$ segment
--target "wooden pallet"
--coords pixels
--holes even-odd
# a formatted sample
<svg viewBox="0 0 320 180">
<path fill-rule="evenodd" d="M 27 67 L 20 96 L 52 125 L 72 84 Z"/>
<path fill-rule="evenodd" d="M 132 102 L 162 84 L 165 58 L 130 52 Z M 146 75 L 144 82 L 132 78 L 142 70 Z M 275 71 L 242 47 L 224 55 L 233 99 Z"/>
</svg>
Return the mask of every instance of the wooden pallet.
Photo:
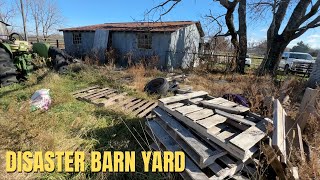
<svg viewBox="0 0 320 180">
<path fill-rule="evenodd" d="M 184 179 L 221 179 L 230 178 L 237 175 L 240 170 L 253 172 L 251 168 L 247 168 L 242 162 L 237 160 L 231 156 L 227 154 L 219 157 L 208 166 L 209 172 L 204 173 L 198 165 L 194 161 L 193 155 L 189 159 L 190 154 L 186 152 L 188 156 L 186 156 L 186 170 L 181 174 Z M 174 151 L 187 150 L 183 146 L 179 146 L 177 142 L 162 128 L 162 126 L 157 123 L 158 121 L 151 120 L 146 122 L 146 130 L 149 135 L 157 144 L 150 147 L 157 150 L 161 149 L 162 150 Z"/>
<path fill-rule="evenodd" d="M 200 168 L 204 168 L 212 164 L 218 158 L 223 156 L 227 154 L 227 152 L 219 147 L 218 146 L 210 147 L 209 147 L 197 139 L 188 129 L 183 126 L 173 118 L 171 117 L 165 112 L 159 108 L 155 108 L 153 111 L 157 116 L 154 120 L 180 145 L 187 154 L 189 154 L 192 159 Z"/>
<path fill-rule="evenodd" d="M 97 106 L 110 107 L 117 109 L 120 109 L 127 113 L 132 114 L 136 116 L 141 118 L 146 116 L 157 106 L 157 102 L 153 102 L 148 100 L 144 100 L 139 98 L 134 98 L 129 96 L 128 97 L 126 93 L 121 93 L 118 91 L 111 88 L 105 87 L 107 88 L 102 88 L 98 86 L 91 86 L 93 87 L 86 88 L 72 93 L 73 96 L 78 99 L 81 100 L 97 105 Z"/>
<path fill-rule="evenodd" d="M 199 91 L 197 92 L 189 93 L 166 98 L 159 100 L 159 107 L 203 136 L 209 139 L 213 142 L 244 162 L 250 158 L 259 148 L 255 145 L 266 136 L 265 121 L 245 117 L 242 115 L 233 114 L 222 111 L 218 109 L 211 109 L 201 106 L 201 102 L 211 103 L 217 105 L 230 108 L 233 108 L 245 114 L 249 109 L 247 108 L 222 98 L 216 98 L 210 97 L 205 91 Z"/>
</svg>

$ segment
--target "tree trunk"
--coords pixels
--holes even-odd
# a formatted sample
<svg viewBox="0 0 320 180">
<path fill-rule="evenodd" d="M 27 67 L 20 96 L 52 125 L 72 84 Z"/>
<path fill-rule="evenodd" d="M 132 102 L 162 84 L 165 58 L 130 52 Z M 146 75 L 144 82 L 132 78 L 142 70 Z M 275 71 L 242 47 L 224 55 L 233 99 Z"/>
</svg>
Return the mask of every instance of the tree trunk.
<svg viewBox="0 0 320 180">
<path fill-rule="evenodd" d="M 38 19 L 39 18 L 35 17 L 35 23 L 36 33 L 36 37 L 38 43 L 39 41 L 39 28 Z"/>
<path fill-rule="evenodd" d="M 316 62 L 315 63 L 308 82 L 308 87 L 315 88 L 320 85 L 320 53 L 319 51 Z"/>
<path fill-rule="evenodd" d="M 236 5 L 236 4 L 232 3 L 234 4 L 230 5 L 227 9 L 227 12 L 225 18 L 226 24 L 228 28 L 229 32 L 231 36 L 231 42 L 235 49 L 235 55 L 236 59 L 235 62 L 239 61 L 237 60 L 239 55 L 239 48 L 238 35 L 235 29 L 234 22 L 234 18 L 233 13 L 235 9 Z M 235 70 L 233 69 L 234 65 L 233 60 L 228 66 L 227 70 Z"/>
<path fill-rule="evenodd" d="M 268 40 L 270 43 L 268 46 L 266 58 L 264 59 L 260 66 L 258 74 L 261 75 L 269 74 L 275 76 L 278 68 L 278 65 L 281 59 L 282 55 L 283 52 L 289 43 L 291 41 L 285 41 L 283 37 L 278 35 L 279 36 L 273 37 L 273 39 L 272 40 Z"/>
<path fill-rule="evenodd" d="M 239 4 L 238 14 L 239 18 L 239 33 L 238 31 L 239 37 L 239 55 L 237 59 L 237 72 L 243 74 L 244 74 L 245 66 L 245 61 L 247 53 L 247 34 L 246 15 L 246 0 L 241 0 Z"/>
</svg>

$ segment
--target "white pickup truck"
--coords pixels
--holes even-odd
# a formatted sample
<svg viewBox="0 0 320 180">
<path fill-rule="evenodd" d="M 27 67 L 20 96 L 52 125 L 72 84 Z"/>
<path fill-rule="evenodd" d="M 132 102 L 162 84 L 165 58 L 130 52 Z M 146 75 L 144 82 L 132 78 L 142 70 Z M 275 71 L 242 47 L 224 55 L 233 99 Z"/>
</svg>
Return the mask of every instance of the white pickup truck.
<svg viewBox="0 0 320 180">
<path fill-rule="evenodd" d="M 306 73 L 310 73 L 315 62 L 315 61 L 311 55 L 307 53 L 293 52 L 284 52 L 282 56 L 282 58 L 279 64 L 279 69 L 281 69 L 287 74 L 290 72 Z"/>
</svg>

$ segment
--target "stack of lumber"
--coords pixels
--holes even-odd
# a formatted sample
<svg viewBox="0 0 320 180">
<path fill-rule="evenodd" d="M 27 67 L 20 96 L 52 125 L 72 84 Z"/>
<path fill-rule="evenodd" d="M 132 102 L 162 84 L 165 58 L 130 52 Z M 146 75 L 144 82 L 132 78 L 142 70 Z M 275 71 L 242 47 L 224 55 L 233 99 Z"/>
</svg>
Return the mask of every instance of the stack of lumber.
<svg viewBox="0 0 320 180">
<path fill-rule="evenodd" d="M 160 99 L 157 106 L 153 111 L 153 117 L 146 122 L 146 130 L 154 141 L 152 148 L 158 150 L 178 151 L 181 150 L 185 152 L 186 156 L 186 169 L 181 175 L 186 179 L 248 179 L 253 177 L 257 170 L 255 164 L 259 161 L 254 158 L 260 155 L 259 143 L 268 136 L 266 125 L 272 123 L 272 121 L 249 112 L 249 108 L 240 105 L 222 98 L 216 98 L 209 96 L 207 92 L 202 91 L 192 92 L 193 93 L 181 94 L 176 96 Z"/>
<path fill-rule="evenodd" d="M 285 118 L 287 114 L 278 99 L 273 100 L 273 120 L 265 118 L 253 113 L 246 107 L 222 98 L 215 98 L 202 91 L 198 91 L 160 99 L 159 98 L 158 106 L 152 111 L 153 117 L 146 122 L 146 130 L 154 142 L 150 147 L 156 150 L 169 151 L 184 151 L 186 155 L 186 170 L 181 174 L 184 179 L 254 179 L 269 178 L 276 179 L 275 175 L 280 179 L 299 179 L 298 172 L 298 168 L 293 166 L 288 159 L 294 146 L 300 151 L 301 159 L 305 161 L 304 143 L 301 136 L 305 122 L 301 123 L 298 118 L 295 122 Z M 318 94 L 318 91 L 307 89 L 303 102 L 312 102 L 310 106 L 310 112 L 314 112 L 315 106 L 312 100 L 315 95 L 311 96 L 308 94 Z M 266 177 L 262 171 L 266 173 L 266 170 L 274 172 L 272 177 Z M 307 106 L 302 103 L 301 109 Z M 259 162 L 263 159 L 267 161 Z M 300 114 L 306 113 L 301 111 Z"/>
</svg>

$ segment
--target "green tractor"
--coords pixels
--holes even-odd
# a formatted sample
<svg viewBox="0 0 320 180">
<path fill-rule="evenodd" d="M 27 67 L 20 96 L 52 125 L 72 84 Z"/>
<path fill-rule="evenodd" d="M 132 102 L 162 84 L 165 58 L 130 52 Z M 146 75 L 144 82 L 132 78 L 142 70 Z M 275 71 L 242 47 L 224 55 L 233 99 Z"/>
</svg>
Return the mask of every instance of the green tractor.
<svg viewBox="0 0 320 180">
<path fill-rule="evenodd" d="M 78 62 L 80 61 L 73 58 L 73 57 L 65 53 L 65 52 L 46 43 L 36 43 L 30 44 L 22 38 L 22 36 L 16 33 L 10 34 L 8 39 L 3 40 L 0 43 L 0 87 L 6 86 L 21 81 L 26 80 L 28 75 L 33 71 L 44 66 L 52 68 L 60 73 L 65 73 L 68 69 L 68 65 L 72 63 Z"/>
</svg>

